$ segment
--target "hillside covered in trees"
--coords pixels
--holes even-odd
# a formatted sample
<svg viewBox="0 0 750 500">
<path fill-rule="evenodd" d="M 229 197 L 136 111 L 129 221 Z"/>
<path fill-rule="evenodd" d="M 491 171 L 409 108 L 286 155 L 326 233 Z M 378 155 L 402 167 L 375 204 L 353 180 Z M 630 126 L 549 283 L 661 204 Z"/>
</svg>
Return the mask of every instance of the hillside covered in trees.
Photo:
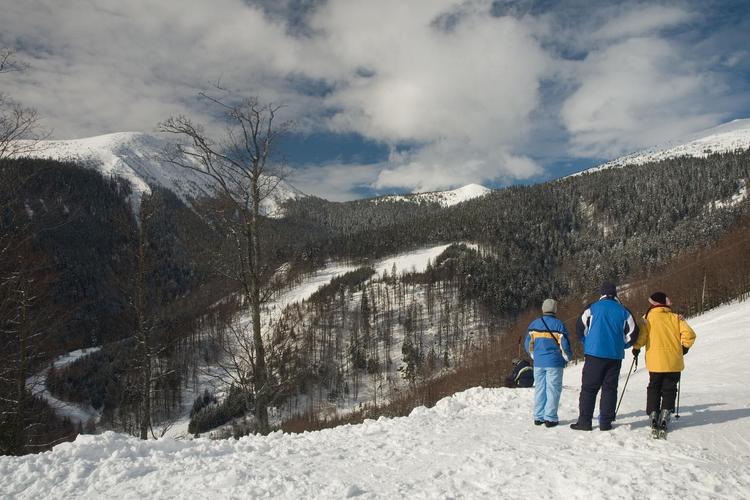
<svg viewBox="0 0 750 500">
<path fill-rule="evenodd" d="M 453 246 L 421 272 L 374 273 L 366 267 L 332 282 L 302 302 L 290 304 L 267 324 L 274 403 L 293 417 L 325 402 L 350 408 L 377 400 L 392 401 L 400 389 L 467 368 L 489 344 L 495 350 L 515 319 L 548 296 L 577 297 L 594 290 L 603 279 L 619 281 L 648 276 L 697 249 L 711 247 L 747 213 L 746 185 L 750 176 L 750 150 L 700 158 L 683 158 L 594 172 L 532 186 L 514 186 L 453 206 L 385 200 L 336 203 L 305 196 L 287 201 L 285 218 L 262 220 L 266 244 L 262 250 L 268 266 L 267 279 L 283 278 L 292 286 L 331 260 L 367 266 L 378 258 L 420 247 L 470 241 L 475 247 Z M 134 208 L 128 184 L 73 165 L 43 160 L 2 161 L 2 271 L 7 323 L 16 325 L 19 311 L 44 321 L 31 353 L 20 328 L 15 327 L 4 380 L 21 380 L 45 366 L 56 354 L 83 347 L 103 345 L 100 353 L 48 374 L 47 387 L 60 398 L 94 406 L 102 413 L 102 426 L 136 433 L 143 410 L 143 344 L 135 336 L 138 318 L 147 318 L 153 374 L 150 411 L 157 420 L 170 421 L 179 416 L 188 397 L 199 395 L 193 414 L 202 429 L 230 421 L 254 405 L 241 386 L 208 394 L 201 373 L 220 362 L 242 318 L 237 284 L 221 271 L 231 263 L 233 248 L 223 220 L 202 213 L 200 206 L 219 202 L 199 199 L 190 208 L 168 190 L 155 189 Z M 33 301 L 19 300 L 18 282 L 34 286 Z M 503 350 L 516 349 L 515 343 L 503 341 Z"/>
<path fill-rule="evenodd" d="M 501 264 L 492 270 L 485 270 L 473 285 L 499 313 L 513 315 L 546 294 L 564 294 L 584 290 L 605 278 L 619 280 L 638 270 L 650 268 L 667 261 L 688 248 L 710 244 L 734 223 L 747 206 L 744 193 L 750 176 L 750 150 L 699 158 L 680 158 L 583 174 L 532 186 L 516 186 L 498 190 L 486 196 L 441 210 L 437 205 L 417 205 L 400 202 L 374 204 L 364 201 L 333 203 L 313 198 L 288 201 L 289 219 L 314 227 L 323 235 L 308 252 L 328 258 L 374 258 L 415 246 L 447 242 L 472 241 L 489 250 Z M 502 298 L 513 288 L 521 298 L 516 300 Z"/>
</svg>

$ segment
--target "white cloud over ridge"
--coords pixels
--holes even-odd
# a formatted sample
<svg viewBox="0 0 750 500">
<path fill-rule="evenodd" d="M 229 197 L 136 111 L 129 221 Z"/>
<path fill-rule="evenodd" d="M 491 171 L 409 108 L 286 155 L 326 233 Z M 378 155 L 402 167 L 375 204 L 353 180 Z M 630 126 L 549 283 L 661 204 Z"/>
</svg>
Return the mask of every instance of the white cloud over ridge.
<svg viewBox="0 0 750 500">
<path fill-rule="evenodd" d="M 621 3 L 615 7 L 598 7 L 597 2 L 562 29 L 555 21 L 556 11 L 493 18 L 490 0 L 330 0 L 310 9 L 302 34 L 292 32 L 277 12 L 271 16 L 244 0 L 217 0 L 187 4 L 177 0 L 90 1 L 86 0 L 27 0 L 5 4 L 0 22 L 0 45 L 17 47 L 32 69 L 24 74 L 4 75 L 3 90 L 22 102 L 37 107 L 57 138 L 78 137 L 124 130 L 152 130 L 158 122 L 178 112 L 200 116 L 205 110 L 195 105 L 196 92 L 215 83 L 289 105 L 285 111 L 306 130 L 355 133 L 390 146 L 393 152 L 387 162 L 371 165 L 328 165 L 303 168 L 297 176 L 305 191 L 336 197 L 330 185 L 347 197 L 356 197 L 364 185 L 376 190 L 403 188 L 424 191 L 450 188 L 469 183 L 501 184 L 544 174 L 534 159 L 534 131 L 552 128 L 534 121 L 551 119 L 570 138 L 559 155 L 610 157 L 716 124 L 727 112 L 711 106 L 726 90 L 721 77 L 690 57 L 688 48 L 663 34 L 697 18 L 686 6 Z M 584 55 L 570 60 L 559 47 L 568 45 Z M 554 117 L 539 110 L 549 100 L 554 106 Z M 545 86 L 553 89 L 554 98 L 542 99 Z"/>
<path fill-rule="evenodd" d="M 564 103 L 561 112 L 562 119 L 571 136 L 571 151 L 578 156 L 611 157 L 649 145 L 684 136 L 691 132 L 713 126 L 721 116 L 704 101 L 721 87 L 710 74 L 696 73 L 685 63 L 681 53 L 664 40 L 650 38 L 634 38 L 593 52 L 577 66 L 579 86 Z"/>
</svg>

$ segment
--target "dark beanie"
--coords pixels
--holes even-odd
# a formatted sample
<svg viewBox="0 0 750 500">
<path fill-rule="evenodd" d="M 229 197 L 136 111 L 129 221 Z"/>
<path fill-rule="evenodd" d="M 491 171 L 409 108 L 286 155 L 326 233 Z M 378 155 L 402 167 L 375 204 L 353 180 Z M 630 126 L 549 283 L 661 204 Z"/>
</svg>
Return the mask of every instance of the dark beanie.
<svg viewBox="0 0 750 500">
<path fill-rule="evenodd" d="M 603 283 L 602 284 L 600 289 L 601 295 L 612 296 L 616 296 L 617 292 L 615 284 L 611 282 L 607 281 Z"/>
<path fill-rule="evenodd" d="M 669 305 L 670 301 L 664 292 L 655 292 L 650 296 L 649 301 L 652 305 L 656 306 L 661 305 Z"/>
</svg>

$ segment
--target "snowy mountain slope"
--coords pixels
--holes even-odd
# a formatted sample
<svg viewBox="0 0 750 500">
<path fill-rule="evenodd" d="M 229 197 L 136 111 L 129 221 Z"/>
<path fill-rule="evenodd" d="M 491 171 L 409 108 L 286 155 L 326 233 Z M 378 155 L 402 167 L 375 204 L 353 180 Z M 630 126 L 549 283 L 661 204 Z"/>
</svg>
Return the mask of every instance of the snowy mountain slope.
<svg viewBox="0 0 750 500">
<path fill-rule="evenodd" d="M 680 157 L 705 157 L 711 154 L 750 149 L 750 119 L 733 120 L 727 123 L 695 134 L 682 140 L 656 146 L 618 158 L 597 167 L 589 169 L 574 175 L 630 165 L 640 165 L 645 163 Z"/>
<path fill-rule="evenodd" d="M 699 336 L 696 344 L 687 356 L 681 395 L 681 419 L 674 422 L 668 441 L 650 439 L 643 410 L 648 373 L 641 367 L 631 376 L 616 425 L 612 432 L 573 432 L 565 425 L 576 418 L 581 364 L 566 369 L 560 412 L 563 425 L 556 428 L 535 427 L 531 421 L 532 389 L 472 389 L 444 399 L 431 409 L 417 408 L 406 418 L 370 420 L 358 425 L 296 435 L 247 436 L 239 440 L 143 441 L 115 433 L 79 437 L 75 442 L 58 445 L 51 452 L 21 457 L 0 457 L 0 494 L 15 498 L 111 497 L 210 498 L 250 497 L 307 498 L 522 498 L 630 498 L 733 499 L 750 497 L 750 402 L 746 385 L 750 372 L 747 354 L 736 347 L 743 344 L 750 301 L 723 306 L 689 321 Z M 620 377 L 621 391 L 630 362 L 628 356 Z"/>
<path fill-rule="evenodd" d="M 347 263 L 329 262 L 325 267 L 307 275 L 300 283 L 283 292 L 267 305 L 268 314 L 264 315 L 263 327 L 266 332 L 272 331 L 271 325 L 278 321 L 286 307 L 306 300 L 322 287 L 328 284 L 335 278 L 357 269 L 359 266 Z M 394 265 L 398 272 L 424 272 L 428 263 L 433 261 L 451 245 L 445 244 L 436 246 L 420 248 L 371 262 L 371 266 L 376 272 L 373 278 L 392 272 Z M 165 435 L 176 438 L 188 436 L 189 412 L 197 394 L 190 389 L 183 392 L 182 417 L 169 427 Z M 367 378 L 363 377 L 360 383 L 362 398 L 348 401 L 348 405 L 338 401 L 337 406 L 339 411 L 345 411 L 363 402 L 372 402 L 374 389 Z M 207 386 L 215 392 L 223 393 L 226 389 L 213 377 L 200 375 L 199 380 L 198 394 Z M 393 341 L 393 359 L 401 359 L 401 342 Z M 200 369 L 203 374 L 213 373 L 218 367 L 208 364 Z M 389 373 L 392 377 L 401 378 L 396 372 L 400 363 L 395 363 Z M 251 324 L 251 316 L 245 316 L 239 321 L 246 326 Z"/>
<path fill-rule="evenodd" d="M 106 176 L 116 176 L 130 181 L 138 200 L 141 193 L 150 193 L 150 185 L 161 186 L 174 192 L 184 200 L 189 198 L 210 195 L 213 191 L 212 184 L 202 174 L 158 160 L 158 157 L 168 143 L 166 137 L 134 132 L 122 132 L 87 138 L 71 140 L 52 140 L 39 142 L 28 156 L 73 161 L 99 171 Z M 281 216 L 279 209 L 281 203 L 286 199 L 299 197 L 303 194 L 287 183 L 282 181 L 270 199 L 264 200 L 263 211 L 270 216 Z"/>
<path fill-rule="evenodd" d="M 293 303 L 307 299 L 321 287 L 331 282 L 334 278 L 355 270 L 359 267 L 349 264 L 329 263 L 326 267 L 310 274 L 298 285 L 280 296 L 273 304 L 269 306 L 272 310 L 281 309 Z M 434 246 L 416 249 L 379 260 L 371 265 L 378 275 L 391 271 L 394 265 L 398 271 L 415 272 L 425 272 L 428 262 L 432 262 L 451 245 L 447 244 Z"/>
<path fill-rule="evenodd" d="M 325 267 L 307 275 L 300 283 L 283 292 L 266 306 L 269 314 L 264 317 L 264 328 L 269 329 L 269 324 L 277 321 L 285 308 L 290 305 L 307 299 L 321 287 L 331 282 L 335 278 L 359 268 L 353 264 L 330 262 Z M 45 386 L 46 378 L 49 368 L 45 368 L 27 379 L 26 385 L 32 393 L 45 399 L 59 416 L 68 418 L 76 424 L 80 423 L 84 425 L 91 419 L 97 424 L 101 413 L 89 406 L 59 399 L 50 393 Z M 376 272 L 376 276 L 391 272 L 394 266 L 400 272 L 422 272 L 426 269 L 428 262 L 432 262 L 451 245 L 445 244 L 436 246 L 420 248 L 375 261 L 371 265 Z M 212 374 L 219 370 L 218 366 L 206 365 L 202 367 L 198 376 L 199 386 L 196 391 L 192 387 L 184 389 L 181 407 L 182 417 L 171 423 L 165 433 L 166 437 L 179 438 L 188 437 L 189 412 L 196 396 L 205 388 L 221 394 L 225 389 Z M 59 369 L 86 355 L 94 353 L 101 348 L 93 348 L 77 350 L 56 358 L 52 364 Z M 394 359 L 399 356 L 401 343 L 395 342 L 394 347 Z M 367 395 L 371 389 L 364 380 L 362 393 Z M 250 317 L 246 316 L 239 321 L 246 326 L 251 323 Z M 352 406 L 358 404 L 362 400 L 352 402 Z M 473 244 L 468 244 L 472 249 L 477 247 Z M 396 371 L 395 365 L 392 371 Z"/>
<path fill-rule="evenodd" d="M 398 195 L 388 196 L 372 199 L 374 203 L 398 201 L 402 201 L 416 203 L 437 203 L 444 207 L 448 207 L 476 198 L 484 196 L 493 190 L 477 184 L 470 184 L 454 190 L 433 192 L 419 193 L 404 195 Z"/>
</svg>

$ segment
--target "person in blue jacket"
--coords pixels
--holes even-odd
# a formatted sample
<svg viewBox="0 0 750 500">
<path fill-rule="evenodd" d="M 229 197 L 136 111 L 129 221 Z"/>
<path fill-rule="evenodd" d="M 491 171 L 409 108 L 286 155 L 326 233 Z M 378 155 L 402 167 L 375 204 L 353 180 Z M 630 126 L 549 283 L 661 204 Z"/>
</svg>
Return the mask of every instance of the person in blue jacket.
<svg viewBox="0 0 750 500">
<path fill-rule="evenodd" d="M 591 430 L 596 396 L 601 388 L 601 396 L 599 406 L 599 430 L 604 431 L 611 430 L 615 414 L 619 375 L 625 350 L 634 344 L 638 337 L 638 328 L 630 311 L 622 305 L 617 297 L 616 286 L 610 282 L 604 282 L 601 287 L 601 298 L 587 307 L 577 321 L 577 335 L 583 344 L 585 357 L 579 401 L 579 419 L 569 427 L 575 430 Z"/>
<path fill-rule="evenodd" d="M 557 302 L 551 298 L 544 301 L 542 307 L 542 316 L 536 319 L 530 323 L 524 344 L 526 351 L 534 361 L 534 383 L 535 387 L 534 424 L 539 425 L 543 424 L 547 427 L 555 427 L 558 423 L 558 409 L 562 389 L 563 371 L 566 364 L 572 357 L 572 353 L 567 330 L 564 324 L 556 317 L 557 307 Z"/>
</svg>

